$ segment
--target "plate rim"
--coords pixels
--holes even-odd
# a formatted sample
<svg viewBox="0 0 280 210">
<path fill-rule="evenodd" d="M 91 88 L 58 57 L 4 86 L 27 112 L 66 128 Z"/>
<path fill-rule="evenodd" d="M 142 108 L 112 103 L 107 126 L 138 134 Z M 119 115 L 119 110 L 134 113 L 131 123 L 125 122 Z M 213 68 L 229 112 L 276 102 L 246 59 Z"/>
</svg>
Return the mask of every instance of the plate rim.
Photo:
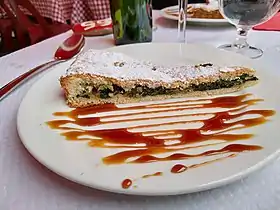
<svg viewBox="0 0 280 210">
<path fill-rule="evenodd" d="M 226 178 L 215 181 L 202 185 L 196 186 L 195 190 L 191 188 L 192 189 L 178 191 L 160 192 L 154 193 L 156 192 L 147 192 L 143 193 L 142 191 L 130 191 L 123 189 L 115 189 L 113 188 L 109 189 L 100 185 L 89 184 L 79 180 L 71 178 L 71 176 L 65 174 L 54 168 L 45 161 L 40 158 L 35 152 L 31 150 L 22 134 L 21 128 L 19 123 L 23 107 L 26 98 L 32 90 L 46 75 L 51 74 L 52 69 L 48 73 L 44 75 L 33 83 L 24 96 L 20 104 L 17 112 L 16 125 L 17 131 L 19 135 L 21 141 L 23 145 L 29 153 L 33 156 L 35 160 L 56 174 L 70 181 L 89 187 L 99 190 L 105 191 L 113 193 L 133 195 L 140 196 L 160 196 L 175 195 L 179 195 L 193 193 L 207 190 L 212 189 L 219 187 L 228 185 L 241 179 L 246 177 L 252 173 L 261 169 L 265 166 L 269 164 L 273 161 L 280 156 L 280 147 L 273 153 L 267 156 L 256 164 L 231 176 L 226 177 Z M 170 44 L 179 45 L 178 43 L 144 43 L 136 45 L 147 45 L 151 44 L 162 45 Z M 113 46 L 104 50 L 114 50 L 114 48 L 118 48 L 118 46 Z M 200 45 L 204 45 L 214 47 L 206 44 L 197 44 Z M 126 46 L 119 46 L 122 47 L 128 47 Z M 271 74 L 269 71 L 267 74 Z M 192 45 L 197 45 L 195 44 L 189 44 Z"/>
</svg>

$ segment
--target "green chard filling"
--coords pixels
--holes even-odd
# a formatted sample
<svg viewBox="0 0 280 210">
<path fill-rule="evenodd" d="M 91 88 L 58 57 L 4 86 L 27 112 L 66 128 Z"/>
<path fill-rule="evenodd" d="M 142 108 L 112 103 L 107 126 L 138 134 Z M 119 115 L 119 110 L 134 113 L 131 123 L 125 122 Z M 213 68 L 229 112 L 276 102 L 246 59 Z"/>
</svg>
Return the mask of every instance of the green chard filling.
<svg viewBox="0 0 280 210">
<path fill-rule="evenodd" d="M 93 95 L 103 99 L 110 98 L 114 96 L 119 94 L 130 97 L 142 97 L 146 96 L 165 95 L 169 95 L 192 91 L 202 91 L 218 89 L 225 88 L 230 88 L 234 86 L 240 85 L 248 81 L 255 81 L 259 79 L 255 76 L 251 76 L 247 74 L 244 74 L 239 77 L 235 79 L 231 80 L 225 80 L 221 79 L 214 82 L 208 83 L 203 83 L 196 85 L 194 84 L 189 87 L 185 89 L 175 88 L 166 88 L 161 86 L 153 88 L 146 86 L 137 85 L 137 86 L 129 90 L 125 90 L 121 87 L 113 84 L 112 85 L 108 84 L 100 85 L 99 87 L 95 87 L 88 83 L 80 84 L 84 87 L 80 93 L 75 97 L 89 98 Z"/>
</svg>

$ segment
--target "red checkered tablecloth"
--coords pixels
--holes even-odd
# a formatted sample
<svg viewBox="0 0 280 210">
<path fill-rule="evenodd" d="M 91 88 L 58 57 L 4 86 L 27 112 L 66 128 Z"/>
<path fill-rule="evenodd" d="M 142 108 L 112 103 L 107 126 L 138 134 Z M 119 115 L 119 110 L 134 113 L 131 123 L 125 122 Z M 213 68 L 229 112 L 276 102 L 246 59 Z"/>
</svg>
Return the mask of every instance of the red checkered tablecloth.
<svg viewBox="0 0 280 210">
<path fill-rule="evenodd" d="M 110 7 L 109 0 L 30 0 L 33 5 L 34 5 L 41 15 L 45 17 L 50 18 L 55 21 L 64 23 L 68 20 L 70 20 L 72 24 L 77 23 L 83 22 L 89 20 L 97 20 L 106 18 L 110 17 Z M 0 18 L 3 14 L 0 8 Z"/>
</svg>

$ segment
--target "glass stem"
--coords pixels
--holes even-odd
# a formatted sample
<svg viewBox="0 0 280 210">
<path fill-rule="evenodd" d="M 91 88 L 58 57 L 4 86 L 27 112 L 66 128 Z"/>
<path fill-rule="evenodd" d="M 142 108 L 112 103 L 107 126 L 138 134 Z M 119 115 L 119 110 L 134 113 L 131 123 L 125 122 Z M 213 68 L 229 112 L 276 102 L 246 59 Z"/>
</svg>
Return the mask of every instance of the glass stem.
<svg viewBox="0 0 280 210">
<path fill-rule="evenodd" d="M 247 36 L 249 29 L 240 27 L 237 27 L 237 36 L 235 42 L 233 44 L 234 47 L 240 49 L 244 48 L 249 47 L 249 44 L 247 42 Z"/>
<path fill-rule="evenodd" d="M 187 16 L 186 12 L 188 1 L 189 0 L 178 0 L 179 9 L 178 24 L 178 41 L 181 42 L 186 42 L 186 28 Z"/>
<path fill-rule="evenodd" d="M 153 7 L 152 0 L 150 0 L 150 4 L 149 2 L 152 14 L 152 29 L 153 31 L 157 30 L 156 22 L 155 17 L 153 11 Z"/>
</svg>

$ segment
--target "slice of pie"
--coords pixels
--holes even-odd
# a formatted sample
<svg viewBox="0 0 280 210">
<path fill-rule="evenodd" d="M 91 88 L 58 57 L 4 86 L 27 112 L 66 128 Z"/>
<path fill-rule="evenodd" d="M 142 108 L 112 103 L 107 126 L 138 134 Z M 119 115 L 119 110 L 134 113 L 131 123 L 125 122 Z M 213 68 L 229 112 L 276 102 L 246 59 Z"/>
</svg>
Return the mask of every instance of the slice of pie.
<svg viewBox="0 0 280 210">
<path fill-rule="evenodd" d="M 60 79 L 61 86 L 64 90 L 67 102 L 70 107 L 87 107 L 98 104 L 110 103 L 114 103 L 118 104 L 152 100 L 157 100 L 193 96 L 204 96 L 228 93 L 240 90 L 248 86 L 255 84 L 258 79 L 255 75 L 255 70 L 249 68 L 233 66 L 234 67 L 221 67 L 208 63 L 196 65 L 176 65 L 170 66 L 154 64 L 148 61 L 138 60 L 121 53 L 109 52 L 103 51 L 89 50 L 76 58 L 67 71 L 66 75 L 62 76 Z"/>
<path fill-rule="evenodd" d="M 219 11 L 219 10 L 208 9 L 203 7 L 190 7 L 187 11 L 188 17 L 194 18 L 209 19 L 223 19 L 223 17 Z"/>
</svg>

